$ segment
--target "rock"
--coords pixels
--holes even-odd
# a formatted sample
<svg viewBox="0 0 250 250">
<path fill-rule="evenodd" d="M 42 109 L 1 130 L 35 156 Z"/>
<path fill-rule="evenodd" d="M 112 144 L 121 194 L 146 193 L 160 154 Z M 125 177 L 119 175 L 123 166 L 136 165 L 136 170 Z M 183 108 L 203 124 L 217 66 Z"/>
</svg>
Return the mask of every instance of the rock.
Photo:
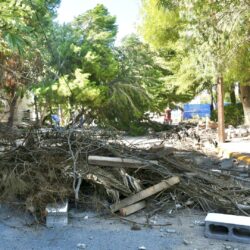
<svg viewBox="0 0 250 250">
<path fill-rule="evenodd" d="M 239 137 L 246 137 L 248 134 L 248 130 L 244 128 L 239 128 L 237 132 L 239 133 L 237 133 Z"/>
<path fill-rule="evenodd" d="M 190 206 L 194 204 L 194 201 L 190 200 L 189 200 L 186 202 L 185 203 L 186 206 Z"/>
<path fill-rule="evenodd" d="M 200 226 L 205 226 L 205 222 L 204 221 L 196 220 L 195 219 L 194 224 Z"/>
<path fill-rule="evenodd" d="M 137 224 L 133 224 L 131 228 L 131 230 L 135 230 L 136 231 L 141 230 L 141 227 Z"/>
<path fill-rule="evenodd" d="M 185 239 L 183 240 L 183 244 L 188 245 L 192 244 L 191 243 L 191 242 Z"/>
<path fill-rule="evenodd" d="M 247 173 L 241 173 L 238 175 L 242 178 L 248 178 L 249 176 L 249 174 Z"/>
<path fill-rule="evenodd" d="M 206 160 L 204 156 L 193 156 L 193 160 L 195 164 L 199 166 L 199 165 L 203 165 Z"/>
<path fill-rule="evenodd" d="M 146 250 L 146 247 L 145 246 L 142 246 L 138 247 L 138 250 Z"/>
<path fill-rule="evenodd" d="M 232 246 L 228 245 L 225 245 L 225 249 L 229 249 L 227 250 L 232 249 Z"/>
<path fill-rule="evenodd" d="M 77 248 L 82 249 L 86 249 L 87 246 L 85 245 L 87 244 L 79 243 L 77 244 Z"/>
<path fill-rule="evenodd" d="M 155 220 L 150 220 L 150 223 L 155 225 L 156 223 L 157 225 L 157 221 Z"/>
<path fill-rule="evenodd" d="M 237 168 L 245 170 L 249 167 L 245 164 L 241 163 L 240 163 L 237 165 Z"/>
<path fill-rule="evenodd" d="M 174 229 L 167 229 L 166 232 L 169 233 L 176 233 L 176 230 Z"/>
<path fill-rule="evenodd" d="M 176 206 L 175 204 L 176 209 L 182 208 L 182 205 L 177 203 Z"/>
</svg>

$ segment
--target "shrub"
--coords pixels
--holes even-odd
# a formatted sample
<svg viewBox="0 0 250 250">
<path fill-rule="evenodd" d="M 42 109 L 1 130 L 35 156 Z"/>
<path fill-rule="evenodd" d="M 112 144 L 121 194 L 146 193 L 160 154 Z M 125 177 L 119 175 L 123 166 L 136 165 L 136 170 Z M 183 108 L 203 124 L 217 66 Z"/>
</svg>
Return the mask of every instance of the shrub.
<svg viewBox="0 0 250 250">
<path fill-rule="evenodd" d="M 225 106 L 224 109 L 225 121 L 225 125 L 232 125 L 235 127 L 244 123 L 244 115 L 243 108 L 241 103 L 236 103 L 238 104 L 230 104 Z M 211 115 L 211 120 L 216 121 L 217 121 L 217 114 L 218 114 L 217 110 L 214 110 Z"/>
<path fill-rule="evenodd" d="M 147 134 L 147 128 L 142 124 L 138 122 L 139 123 L 131 123 L 130 126 L 128 133 L 129 135 L 134 136 L 139 136 Z"/>
</svg>

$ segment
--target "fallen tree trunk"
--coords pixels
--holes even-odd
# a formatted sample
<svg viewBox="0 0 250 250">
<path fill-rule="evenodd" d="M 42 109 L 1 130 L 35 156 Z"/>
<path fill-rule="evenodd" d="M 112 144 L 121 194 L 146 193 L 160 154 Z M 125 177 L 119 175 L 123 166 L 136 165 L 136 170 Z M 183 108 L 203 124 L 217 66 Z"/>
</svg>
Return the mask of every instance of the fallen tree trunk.
<svg viewBox="0 0 250 250">
<path fill-rule="evenodd" d="M 158 164 L 158 161 L 144 161 L 131 159 L 127 158 L 115 157 L 108 157 L 91 155 L 88 158 L 88 163 L 92 165 L 104 166 L 113 167 L 119 167 L 138 168 L 146 168 L 144 167 L 148 164 Z"/>
<path fill-rule="evenodd" d="M 124 207 L 128 206 L 146 198 L 153 195 L 174 185 L 180 182 L 180 181 L 179 177 L 175 176 L 176 177 L 172 177 L 157 184 L 148 188 L 137 193 L 132 196 L 126 198 L 121 201 L 110 206 L 112 212 L 115 212 Z"/>
</svg>

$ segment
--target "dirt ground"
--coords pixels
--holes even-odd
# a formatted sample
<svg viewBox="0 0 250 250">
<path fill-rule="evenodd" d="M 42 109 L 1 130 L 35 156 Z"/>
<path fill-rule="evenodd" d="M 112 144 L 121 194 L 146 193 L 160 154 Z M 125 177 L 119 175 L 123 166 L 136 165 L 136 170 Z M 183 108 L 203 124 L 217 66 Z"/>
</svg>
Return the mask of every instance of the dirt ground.
<svg viewBox="0 0 250 250">
<path fill-rule="evenodd" d="M 145 211 L 126 217 L 126 220 L 134 221 L 138 223 L 139 227 L 134 228 L 134 223 L 119 219 L 118 217 L 102 216 L 96 213 L 85 211 L 76 211 L 71 209 L 69 213 L 69 223 L 67 227 L 53 228 L 47 228 L 43 225 L 34 224 L 32 217 L 28 214 L 5 205 L 2 205 L 0 209 L 0 249 L 73 249 L 104 250 L 125 250 L 129 249 L 164 250 L 170 249 L 185 250 L 203 250 L 204 248 L 214 250 L 230 249 L 235 250 L 245 250 L 249 249 L 249 245 L 204 238 L 204 221 L 206 214 L 195 210 L 180 210 L 173 214 L 166 213 L 156 215 L 147 220 Z M 167 226 L 158 226 L 169 222 L 173 225 Z M 147 226 L 146 220 L 154 226 Z"/>
</svg>

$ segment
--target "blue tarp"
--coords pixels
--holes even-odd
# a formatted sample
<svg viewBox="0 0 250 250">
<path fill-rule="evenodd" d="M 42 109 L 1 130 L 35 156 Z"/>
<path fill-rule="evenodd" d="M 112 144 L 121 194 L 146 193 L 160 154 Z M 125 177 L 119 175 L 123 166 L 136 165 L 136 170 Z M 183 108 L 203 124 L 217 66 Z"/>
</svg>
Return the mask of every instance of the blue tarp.
<svg viewBox="0 0 250 250">
<path fill-rule="evenodd" d="M 183 118 L 186 119 L 190 119 L 194 117 L 194 116 L 205 117 L 210 117 L 211 113 L 210 104 L 184 104 L 184 111 Z"/>
</svg>

